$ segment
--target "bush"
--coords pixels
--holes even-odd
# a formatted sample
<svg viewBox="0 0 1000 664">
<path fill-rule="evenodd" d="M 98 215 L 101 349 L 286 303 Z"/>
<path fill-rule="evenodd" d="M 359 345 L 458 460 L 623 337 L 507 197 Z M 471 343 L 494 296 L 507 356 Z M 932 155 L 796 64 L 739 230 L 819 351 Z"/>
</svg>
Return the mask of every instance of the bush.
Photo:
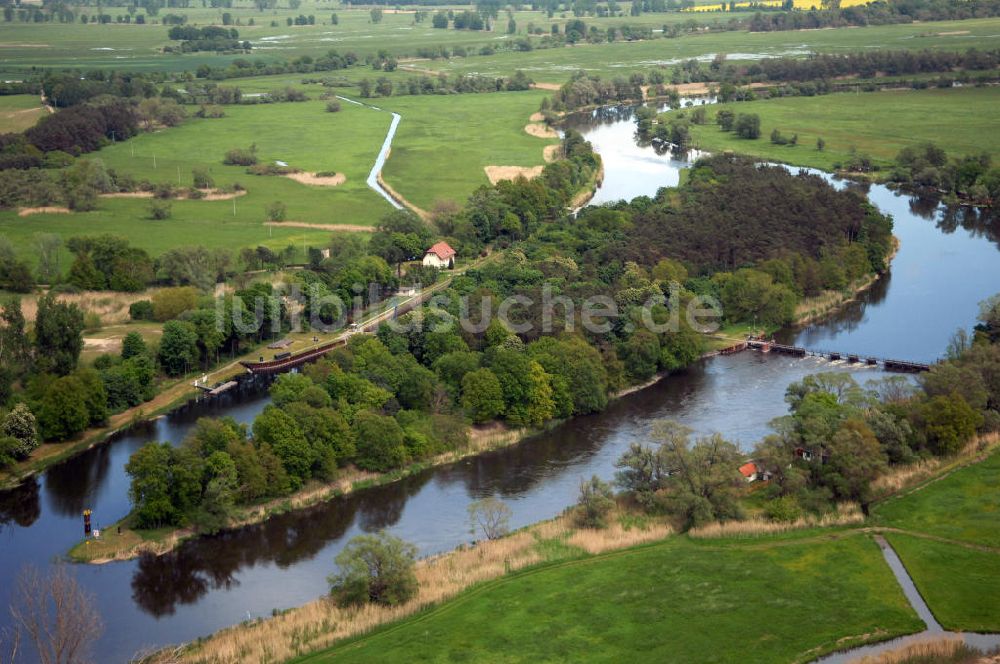
<svg viewBox="0 0 1000 664">
<path fill-rule="evenodd" d="M 580 494 L 578 499 L 576 520 L 579 526 L 589 528 L 603 528 L 607 526 L 606 518 L 608 514 L 615 505 L 611 486 L 595 475 L 589 480 L 582 480 L 580 486 Z"/>
<path fill-rule="evenodd" d="M 416 595 L 418 584 L 413 568 L 417 550 L 415 546 L 382 531 L 375 535 L 361 535 L 353 538 L 336 558 L 339 573 L 328 578 L 332 594 L 342 606 L 372 603 L 392 606 L 404 603 Z"/>
<path fill-rule="evenodd" d="M 736 119 L 734 127 L 736 134 L 742 138 L 749 139 L 758 139 L 761 133 L 760 124 L 760 117 L 756 114 L 739 114 Z"/>
<path fill-rule="evenodd" d="M 160 200 L 154 200 L 150 202 L 149 209 L 149 218 L 153 220 L 162 220 L 170 218 L 172 211 L 171 203 Z"/>
<path fill-rule="evenodd" d="M 340 101 L 336 100 L 330 100 L 326 105 L 326 111 L 332 113 L 340 112 L 342 107 Z"/>
<path fill-rule="evenodd" d="M 793 496 L 782 496 L 768 502 L 765 506 L 765 514 L 769 520 L 777 522 L 795 522 L 801 515 L 801 509 Z"/>
<path fill-rule="evenodd" d="M 252 166 L 258 162 L 254 147 L 249 149 L 233 149 L 228 151 L 225 156 L 223 163 L 227 165 Z"/>
<path fill-rule="evenodd" d="M 141 300 L 131 304 L 129 308 L 129 316 L 132 321 L 153 320 L 154 311 L 152 302 L 149 300 Z"/>
<path fill-rule="evenodd" d="M 202 167 L 197 167 L 192 170 L 193 186 L 197 189 L 209 189 L 215 186 L 214 180 L 211 176 L 206 168 Z"/>
<path fill-rule="evenodd" d="M 274 201 L 265 208 L 267 220 L 273 222 L 281 222 L 285 220 L 286 216 L 286 205 L 280 201 Z"/>
</svg>

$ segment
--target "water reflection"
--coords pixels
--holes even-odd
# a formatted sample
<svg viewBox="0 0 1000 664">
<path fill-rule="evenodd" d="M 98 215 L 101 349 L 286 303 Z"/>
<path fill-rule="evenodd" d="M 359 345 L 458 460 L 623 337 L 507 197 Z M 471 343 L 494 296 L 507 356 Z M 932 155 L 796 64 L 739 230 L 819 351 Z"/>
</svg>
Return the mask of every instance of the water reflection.
<svg viewBox="0 0 1000 664">
<path fill-rule="evenodd" d="M 31 526 L 39 517 L 41 512 L 39 495 L 40 487 L 38 480 L 33 477 L 28 479 L 14 489 L 0 493 L 0 533 L 6 527 L 11 524 L 24 528 Z"/>
</svg>

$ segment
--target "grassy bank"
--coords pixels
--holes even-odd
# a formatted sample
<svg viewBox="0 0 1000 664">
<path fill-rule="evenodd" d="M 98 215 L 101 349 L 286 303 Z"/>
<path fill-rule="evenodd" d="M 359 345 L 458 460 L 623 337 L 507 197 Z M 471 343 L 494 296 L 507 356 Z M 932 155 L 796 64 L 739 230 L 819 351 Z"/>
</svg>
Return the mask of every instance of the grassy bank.
<svg viewBox="0 0 1000 664">
<path fill-rule="evenodd" d="M 986 152 L 997 158 L 1000 154 L 1000 136 L 995 115 L 982 110 L 1000 104 L 1000 87 L 916 90 L 892 90 L 860 94 L 840 93 L 814 97 L 792 97 L 717 105 L 709 110 L 709 125 L 691 125 L 696 146 L 712 152 L 733 151 L 785 163 L 831 171 L 851 157 L 852 148 L 859 152 L 868 154 L 884 167 L 889 166 L 902 148 L 924 141 L 934 141 L 952 156 L 975 155 Z M 761 120 L 761 138 L 753 140 L 741 139 L 732 132 L 722 132 L 714 122 L 715 112 L 725 109 L 737 113 L 757 113 Z M 786 139 L 798 134 L 798 145 L 774 145 L 769 139 L 772 129 L 778 129 Z M 826 143 L 822 151 L 817 149 L 817 138 L 823 138 Z"/>
</svg>

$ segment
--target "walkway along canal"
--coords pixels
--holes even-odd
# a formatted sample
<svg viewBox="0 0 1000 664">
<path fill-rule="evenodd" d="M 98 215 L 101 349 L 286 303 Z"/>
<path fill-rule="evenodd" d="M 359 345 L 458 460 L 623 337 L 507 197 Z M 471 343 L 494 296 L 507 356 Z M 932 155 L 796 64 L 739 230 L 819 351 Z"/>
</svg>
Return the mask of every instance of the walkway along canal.
<svg viewBox="0 0 1000 664">
<path fill-rule="evenodd" d="M 241 621 L 305 603 L 323 593 L 337 553 L 352 536 L 382 528 L 416 544 L 422 556 L 448 550 L 469 540 L 466 509 L 470 502 L 491 494 L 505 500 L 513 511 L 513 528 L 551 517 L 575 501 L 580 477 L 613 477 L 615 461 L 632 442 L 647 440 L 651 423 L 658 418 L 676 418 L 701 433 L 716 431 L 748 448 L 768 431 L 768 421 L 787 412 L 783 398 L 786 385 L 816 371 L 851 371 L 860 381 L 885 375 L 877 367 L 761 353 L 720 355 L 612 403 L 604 413 L 575 419 L 515 446 L 427 471 L 386 486 L 361 491 L 301 512 L 281 515 L 259 525 L 188 542 L 168 555 L 125 562 L 73 567 L 78 579 L 95 597 L 106 626 L 95 653 L 100 662 L 123 662 L 142 647 L 186 641 Z M 955 327 L 973 325 L 979 301 L 995 292 L 1000 281 L 997 225 L 972 213 L 947 213 L 930 201 L 914 201 L 876 185 L 866 192 L 874 203 L 894 216 L 901 245 L 889 275 L 830 319 L 808 327 L 780 331 L 777 341 L 794 346 L 844 349 L 866 355 L 932 362 L 943 353 Z M 250 381 L 220 396 L 169 415 L 51 469 L 16 490 L 0 494 L 0 608 L 8 604 L 13 578 L 24 563 L 44 565 L 61 555 L 82 537 L 81 510 L 92 507 L 96 527 L 112 523 L 128 512 L 128 478 L 123 469 L 130 454 L 150 439 L 179 443 L 198 415 L 229 416 L 249 423 L 268 401 L 265 382 Z M 685 162 L 636 144 L 630 109 L 617 109 L 582 118 L 577 126 L 605 159 L 607 173 L 597 201 L 655 193 L 658 187 L 674 183 Z M 619 192 L 616 182 L 629 183 Z"/>
</svg>

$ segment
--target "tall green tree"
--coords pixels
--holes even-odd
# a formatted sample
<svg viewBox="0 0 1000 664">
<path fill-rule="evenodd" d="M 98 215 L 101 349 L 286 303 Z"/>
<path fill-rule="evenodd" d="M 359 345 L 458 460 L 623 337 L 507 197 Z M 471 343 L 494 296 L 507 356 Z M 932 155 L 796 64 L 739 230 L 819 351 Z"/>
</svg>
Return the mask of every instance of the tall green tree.
<svg viewBox="0 0 1000 664">
<path fill-rule="evenodd" d="M 54 294 L 50 292 L 38 300 L 35 328 L 35 349 L 36 353 L 35 364 L 39 371 L 48 371 L 64 377 L 75 369 L 83 346 L 82 332 L 84 327 L 83 314 L 79 307 L 74 304 L 57 301 Z"/>
</svg>

